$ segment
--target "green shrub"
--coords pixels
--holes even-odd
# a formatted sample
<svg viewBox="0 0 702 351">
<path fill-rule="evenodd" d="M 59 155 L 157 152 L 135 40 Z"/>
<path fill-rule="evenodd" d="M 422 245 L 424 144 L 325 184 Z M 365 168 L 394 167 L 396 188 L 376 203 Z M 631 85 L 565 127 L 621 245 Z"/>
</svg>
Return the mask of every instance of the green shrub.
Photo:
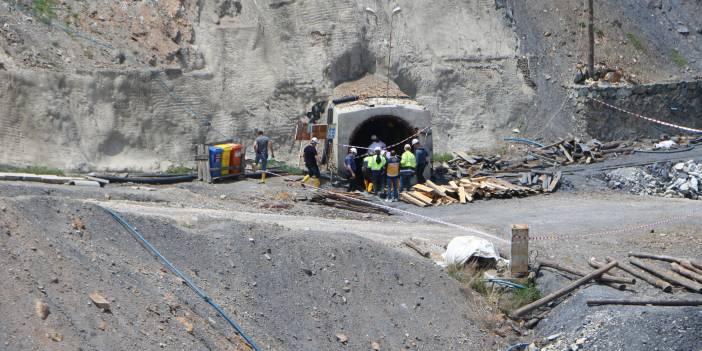
<svg viewBox="0 0 702 351">
<path fill-rule="evenodd" d="M 643 44 L 639 38 L 634 33 L 628 32 L 630 33 L 626 33 L 626 36 L 629 41 L 635 49 L 642 52 L 645 51 L 644 45 Z"/>
<path fill-rule="evenodd" d="M 33 0 L 32 7 L 35 13 L 38 17 L 44 21 L 49 22 L 56 16 L 54 9 L 55 5 L 55 0 Z"/>
<path fill-rule="evenodd" d="M 438 153 L 433 155 L 433 161 L 438 162 L 447 162 L 455 158 L 454 157 L 451 153 L 450 153 L 447 152 L 443 153 Z"/>
<path fill-rule="evenodd" d="M 526 284 L 524 289 L 516 289 L 512 295 L 510 301 L 510 309 L 514 310 L 537 300 L 541 298 L 543 293 L 539 290 L 534 282 Z"/>
<path fill-rule="evenodd" d="M 671 58 L 674 63 L 679 67 L 685 67 L 688 63 L 688 62 L 678 51 L 674 49 L 671 53 Z"/>
<path fill-rule="evenodd" d="M 64 172 L 60 169 L 47 167 L 43 166 L 30 166 L 22 167 L 4 166 L 0 166 L 0 172 L 15 173 L 28 173 L 42 175 L 48 175 L 65 176 Z"/>
</svg>

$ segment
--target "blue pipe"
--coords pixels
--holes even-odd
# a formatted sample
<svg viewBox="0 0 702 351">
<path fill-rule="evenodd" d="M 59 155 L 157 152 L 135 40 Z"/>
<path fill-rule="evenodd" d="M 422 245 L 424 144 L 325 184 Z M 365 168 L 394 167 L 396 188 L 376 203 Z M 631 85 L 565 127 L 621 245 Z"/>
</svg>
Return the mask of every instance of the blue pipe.
<svg viewBox="0 0 702 351">
<path fill-rule="evenodd" d="M 507 137 L 502 140 L 507 141 L 513 142 L 526 144 L 539 147 L 544 147 L 544 145 L 537 142 L 533 140 L 524 138 L 519 138 Z"/>
<path fill-rule="evenodd" d="M 148 241 L 147 241 L 139 231 L 116 213 L 110 209 L 100 206 L 98 206 L 114 218 L 119 223 L 124 227 L 149 251 L 155 256 L 173 273 L 181 279 L 198 295 L 206 302 L 212 306 L 235 330 L 247 343 L 255 351 L 261 351 L 254 342 L 230 316 L 201 289 L 194 284 L 186 275 L 179 270 L 166 258 Z"/>
</svg>

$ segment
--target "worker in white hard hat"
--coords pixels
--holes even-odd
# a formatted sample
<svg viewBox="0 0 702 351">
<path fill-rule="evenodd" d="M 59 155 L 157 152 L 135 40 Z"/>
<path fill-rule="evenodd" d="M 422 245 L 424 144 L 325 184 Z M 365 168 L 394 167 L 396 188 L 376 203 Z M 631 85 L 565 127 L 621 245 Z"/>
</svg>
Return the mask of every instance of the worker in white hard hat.
<svg viewBox="0 0 702 351">
<path fill-rule="evenodd" d="M 319 142 L 317 138 L 313 137 L 308 145 L 304 148 L 302 157 L 303 157 L 305 165 L 309 173 L 304 177 L 302 181 L 303 185 L 308 179 L 313 178 L 313 187 L 318 187 L 322 184 L 320 180 L 321 176 L 320 171 L 318 166 L 319 162 L 319 156 L 316 147 Z"/>
<path fill-rule="evenodd" d="M 386 147 L 386 143 L 379 139 L 376 135 L 372 135 L 371 138 L 371 143 L 368 149 L 368 153 L 373 155 L 373 150 L 375 150 L 375 148 L 379 148 L 383 151 Z"/>
<path fill-rule="evenodd" d="M 347 190 L 350 192 L 355 190 L 358 182 L 356 175 L 358 170 L 356 160 L 358 151 L 355 147 L 351 147 L 344 161 L 345 168 L 348 174 L 348 186 Z"/>
<path fill-rule="evenodd" d="M 416 163 L 416 168 L 417 182 L 420 184 L 425 184 L 426 180 L 424 175 L 425 169 L 428 163 L 428 153 L 426 149 L 422 146 L 419 140 L 415 138 L 412 141 L 412 147 L 414 148 L 414 152 Z"/>
<path fill-rule="evenodd" d="M 400 165 L 400 191 L 409 191 L 411 186 L 412 176 L 414 175 L 416 168 L 416 162 L 415 155 L 412 153 L 410 144 L 404 144 L 404 151 L 401 156 Z"/>
<path fill-rule="evenodd" d="M 370 158 L 368 162 L 368 167 L 371 171 L 372 180 L 373 184 L 373 193 L 379 196 L 383 188 L 382 178 L 383 170 L 386 165 L 387 161 L 380 147 L 376 147 L 373 151 L 373 154 Z"/>
</svg>

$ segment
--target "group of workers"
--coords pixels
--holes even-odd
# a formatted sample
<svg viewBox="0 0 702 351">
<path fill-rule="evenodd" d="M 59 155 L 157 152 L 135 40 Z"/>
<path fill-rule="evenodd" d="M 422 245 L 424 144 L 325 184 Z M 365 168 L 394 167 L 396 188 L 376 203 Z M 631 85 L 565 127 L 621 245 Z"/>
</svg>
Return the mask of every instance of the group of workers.
<svg viewBox="0 0 702 351">
<path fill-rule="evenodd" d="M 346 171 L 349 175 L 349 182 L 348 191 L 357 190 L 359 176 L 363 176 L 365 190 L 380 197 L 385 193 L 385 202 L 399 201 L 399 192 L 411 190 L 412 180 L 415 174 L 419 183 L 425 183 L 424 173 L 428 159 L 428 153 L 418 139 L 413 139 L 410 144 L 404 145 L 402 154 L 398 156 L 394 149 L 387 150 L 386 144 L 373 135 L 367 152 L 363 158 L 359 169 L 359 163 L 355 161 L 359 158 L 357 148 L 351 147 L 344 163 Z"/>
<path fill-rule="evenodd" d="M 362 162 L 356 162 L 361 158 L 356 147 L 351 147 L 344 161 L 345 168 L 349 176 L 348 192 L 356 190 L 358 185 L 364 184 L 364 190 L 380 197 L 384 194 L 387 202 L 399 201 L 399 192 L 411 190 L 414 175 L 419 183 L 425 183 L 424 173 L 428 162 L 428 153 L 418 139 L 412 139 L 411 144 L 404 144 L 403 153 L 399 157 L 394 149 L 388 150 L 387 145 L 373 134 L 367 153 L 362 158 Z M 318 139 L 313 137 L 303 151 L 302 157 L 308 172 L 301 182 L 305 184 L 311 178 L 313 187 L 319 187 L 321 175 L 319 167 L 320 157 L 317 151 Z M 262 172 L 260 183 L 266 183 L 267 163 L 269 156 L 275 158 L 271 140 L 262 131 L 258 131 L 254 143 L 255 161 L 254 172 L 259 165 Z"/>
</svg>

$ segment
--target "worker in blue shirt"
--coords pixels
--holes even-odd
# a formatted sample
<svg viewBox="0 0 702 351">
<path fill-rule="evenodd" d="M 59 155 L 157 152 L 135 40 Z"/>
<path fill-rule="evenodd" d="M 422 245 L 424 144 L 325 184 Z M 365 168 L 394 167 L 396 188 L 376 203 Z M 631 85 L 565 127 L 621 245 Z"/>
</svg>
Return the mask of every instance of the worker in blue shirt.
<svg viewBox="0 0 702 351">
<path fill-rule="evenodd" d="M 348 174 L 348 186 L 347 191 L 351 192 L 356 189 L 357 181 L 357 171 L 356 158 L 358 153 L 356 148 L 353 147 L 349 149 L 349 152 L 345 158 L 344 162 L 345 168 Z"/>
</svg>

